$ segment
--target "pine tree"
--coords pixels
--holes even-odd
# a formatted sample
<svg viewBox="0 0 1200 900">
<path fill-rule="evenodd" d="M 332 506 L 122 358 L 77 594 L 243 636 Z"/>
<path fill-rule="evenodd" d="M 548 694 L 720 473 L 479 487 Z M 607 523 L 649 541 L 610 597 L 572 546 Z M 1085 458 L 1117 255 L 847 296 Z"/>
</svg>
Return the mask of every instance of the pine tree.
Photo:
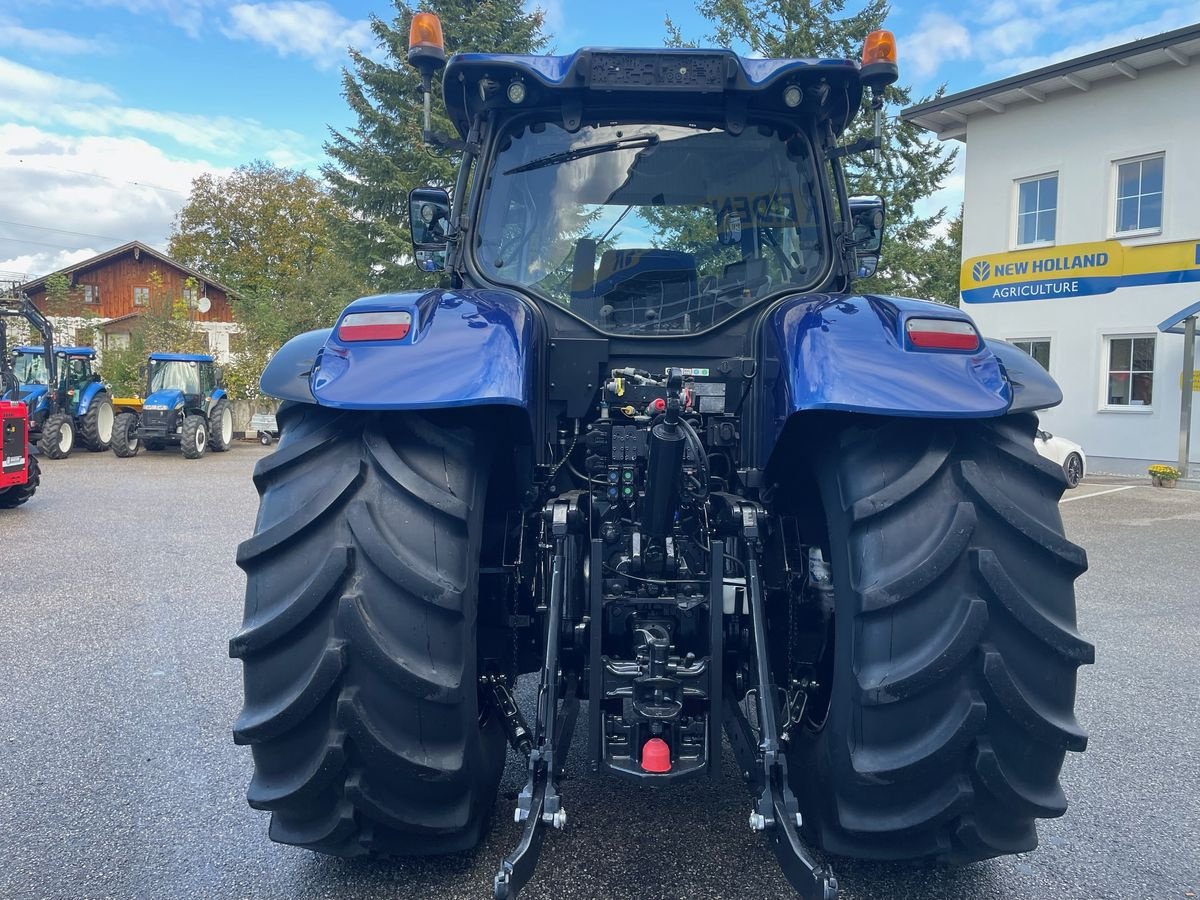
<svg viewBox="0 0 1200 900">
<path fill-rule="evenodd" d="M 857 283 L 859 291 L 914 295 L 920 291 L 932 234 L 945 215 L 944 208 L 929 215 L 917 215 L 917 204 L 938 190 L 952 170 L 957 150 L 946 153 L 916 125 L 893 118 L 887 122 L 880 166 L 871 166 L 871 153 L 844 158 L 851 195 L 880 195 L 887 201 L 888 217 L 882 264 L 874 277 Z M 868 0 L 858 12 L 845 14 L 846 0 L 702 0 L 698 9 L 714 28 L 708 42 L 773 58 L 858 58 L 867 34 L 885 26 L 890 5 L 884 0 Z M 873 116 L 865 90 L 862 111 L 843 138 L 845 144 L 872 134 Z M 895 113 L 912 102 L 910 89 L 897 84 L 885 90 L 885 112 Z M 669 18 L 666 23 L 668 44 L 683 45 L 688 42 Z M 900 46 L 900 67 L 903 74 L 903 50 Z"/>
<path fill-rule="evenodd" d="M 339 239 L 350 259 L 371 277 L 374 289 L 389 290 L 429 283 L 436 278 L 421 273 L 405 261 L 411 256 L 406 195 L 414 187 L 425 185 L 451 187 L 457 170 L 458 155 L 429 148 L 421 139 L 423 107 L 419 75 L 407 62 L 409 28 L 414 10 L 402 0 L 393 0 L 397 13 L 390 23 L 373 15 L 371 26 L 384 59 L 376 59 L 361 50 L 351 50 L 352 69 L 343 71 L 343 93 L 358 123 L 344 133 L 333 129 L 325 149 L 333 161 L 322 170 L 336 200 L 352 213 Z M 459 52 L 534 53 L 546 44 L 541 11 L 526 13 L 520 0 L 426 0 L 419 9 L 437 14 L 441 21 L 448 55 Z M 455 131 L 444 111 L 441 78 L 434 78 L 434 130 L 453 135 Z"/>
</svg>

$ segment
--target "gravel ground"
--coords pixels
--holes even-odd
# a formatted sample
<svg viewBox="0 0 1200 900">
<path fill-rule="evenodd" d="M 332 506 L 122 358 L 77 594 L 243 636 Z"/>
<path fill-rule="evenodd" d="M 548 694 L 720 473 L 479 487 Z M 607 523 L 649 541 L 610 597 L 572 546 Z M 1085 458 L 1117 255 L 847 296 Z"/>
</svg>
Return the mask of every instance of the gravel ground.
<svg viewBox="0 0 1200 900">
<path fill-rule="evenodd" d="M 242 797 L 252 769 L 249 752 L 231 743 L 230 727 L 240 707 L 240 666 L 226 657 L 226 641 L 239 625 L 243 579 L 232 563 L 235 545 L 251 529 L 257 501 L 248 474 L 262 452 L 256 445 L 190 462 L 173 453 L 148 453 L 131 460 L 81 453 L 65 461 L 45 463 L 43 488 L 26 508 L 0 513 L 0 795 L 0 897 L 489 898 L 492 875 L 518 836 L 510 811 L 523 771 L 510 756 L 493 831 L 473 855 L 404 865 L 332 860 L 266 840 L 266 817 L 247 808 Z M 1079 717 L 1092 736 L 1088 754 L 1068 757 L 1063 778 L 1072 805 L 1065 818 L 1042 824 L 1042 847 L 1033 853 L 956 870 L 839 863 L 844 898 L 1065 898 L 1188 898 L 1200 893 L 1200 618 L 1196 563 L 1200 494 L 1138 487 L 1106 494 L 1096 485 L 1082 488 L 1062 508 L 1068 534 L 1089 550 L 1092 567 L 1079 583 L 1081 629 L 1097 644 L 1098 665 L 1081 671 Z M 728 755 L 724 782 L 659 792 L 586 774 L 578 733 L 572 763 L 579 776 L 565 782 L 570 827 L 549 836 L 537 874 L 522 898 L 794 898 L 764 844 L 744 826 L 750 803 Z"/>
</svg>

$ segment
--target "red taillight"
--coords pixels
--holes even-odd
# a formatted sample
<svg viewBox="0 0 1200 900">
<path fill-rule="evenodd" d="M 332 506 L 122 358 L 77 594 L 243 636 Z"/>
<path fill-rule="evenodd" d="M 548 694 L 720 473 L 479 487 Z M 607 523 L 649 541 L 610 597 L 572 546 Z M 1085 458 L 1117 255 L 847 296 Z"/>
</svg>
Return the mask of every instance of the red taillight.
<svg viewBox="0 0 1200 900">
<path fill-rule="evenodd" d="M 980 348 L 980 339 L 972 324 L 960 320 L 916 318 L 907 320 L 905 325 L 908 338 L 913 346 L 923 349 L 937 349 L 974 351 Z"/>
<path fill-rule="evenodd" d="M 338 337 L 343 341 L 350 342 L 367 341 L 400 340 L 406 337 L 411 327 L 412 317 L 410 313 L 398 311 L 374 312 L 353 313 L 345 316 L 338 327 Z"/>
</svg>

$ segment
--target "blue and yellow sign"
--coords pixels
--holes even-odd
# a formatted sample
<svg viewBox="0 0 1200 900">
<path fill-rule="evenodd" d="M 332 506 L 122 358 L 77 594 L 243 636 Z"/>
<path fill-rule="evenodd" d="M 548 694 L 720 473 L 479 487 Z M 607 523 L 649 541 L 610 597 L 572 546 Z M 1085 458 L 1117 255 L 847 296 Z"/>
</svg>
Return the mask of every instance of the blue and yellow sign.
<svg viewBox="0 0 1200 900">
<path fill-rule="evenodd" d="M 1193 241 L 1127 247 L 1116 240 L 992 254 L 964 260 L 960 274 L 960 289 L 963 301 L 969 303 L 989 303 L 1061 298 L 1105 294 L 1122 287 L 1193 282 L 1200 282 L 1200 243 Z"/>
</svg>

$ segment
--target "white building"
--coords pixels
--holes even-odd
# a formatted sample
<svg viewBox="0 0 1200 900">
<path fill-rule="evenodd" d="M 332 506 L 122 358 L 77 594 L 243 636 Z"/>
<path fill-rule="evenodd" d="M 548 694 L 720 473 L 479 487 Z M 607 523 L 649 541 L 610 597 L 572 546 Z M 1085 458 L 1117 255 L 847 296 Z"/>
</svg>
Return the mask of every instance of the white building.
<svg viewBox="0 0 1200 900">
<path fill-rule="evenodd" d="M 1045 365 L 1063 389 L 1064 404 L 1042 414 L 1043 427 L 1079 442 L 1088 454 L 1092 472 L 1143 473 L 1150 462 L 1175 462 L 1178 454 L 1184 338 L 1159 331 L 1157 326 L 1200 299 L 1200 25 L 1194 25 L 979 87 L 904 110 L 903 116 L 945 139 L 967 143 L 961 302 L 986 335 L 1016 342 Z M 1200 470 L 1200 409 L 1191 430 L 1192 475 Z M 1200 392 L 1200 372 L 1187 379 L 1187 389 Z"/>
</svg>

